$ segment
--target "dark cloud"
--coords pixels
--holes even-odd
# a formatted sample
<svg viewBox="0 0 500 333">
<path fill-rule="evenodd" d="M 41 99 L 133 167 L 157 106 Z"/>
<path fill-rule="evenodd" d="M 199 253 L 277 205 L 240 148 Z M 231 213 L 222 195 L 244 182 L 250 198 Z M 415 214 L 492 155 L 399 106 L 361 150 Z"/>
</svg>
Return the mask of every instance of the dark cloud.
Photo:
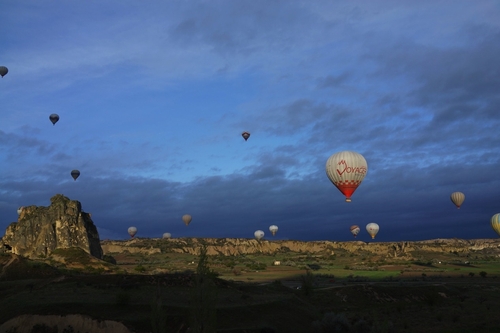
<svg viewBox="0 0 500 333">
<path fill-rule="evenodd" d="M 137 177 L 103 178 L 87 177 L 74 182 L 55 183 L 38 181 L 24 182 L 1 181 L 2 190 L 0 201 L 6 203 L 0 207 L 3 229 L 15 218 L 15 209 L 21 205 L 48 205 L 49 198 L 56 193 L 62 193 L 82 202 L 84 210 L 91 212 L 95 223 L 106 231 L 108 237 L 126 237 L 126 227 L 135 224 L 142 236 L 157 237 L 164 232 L 172 232 L 175 236 L 226 237 L 251 237 L 256 229 L 266 230 L 270 224 L 280 226 L 279 237 L 294 239 L 317 239 L 350 240 L 348 228 L 351 224 L 358 224 L 363 228 L 368 222 L 378 222 L 381 228 L 379 240 L 423 239 L 431 237 L 449 238 L 494 237 L 489 225 L 489 218 L 496 213 L 500 181 L 490 178 L 496 174 L 496 164 L 484 165 L 468 165 L 462 168 L 451 165 L 438 164 L 420 168 L 404 165 L 383 169 L 375 167 L 373 172 L 369 170 L 367 178 L 353 196 L 353 203 L 345 203 L 342 195 L 329 181 L 322 169 L 300 179 L 288 179 L 282 169 L 271 160 L 268 164 L 264 163 L 245 175 L 201 177 L 190 183 L 175 183 L 157 179 L 148 179 Z M 461 210 L 457 211 L 449 199 L 450 193 L 457 190 L 466 193 L 466 200 Z M 188 227 L 184 226 L 180 218 L 185 212 L 193 215 L 193 223 Z M 458 224 L 471 227 L 457 228 Z M 362 241 L 368 238 L 361 236 Z"/>
<path fill-rule="evenodd" d="M 434 115 L 430 125 L 431 129 L 436 129 L 467 121 L 500 121 L 500 114 L 496 111 L 500 105 L 500 98 L 497 93 L 500 87 L 500 65 L 497 60 L 500 55 L 500 31 L 491 29 L 479 29 L 473 26 L 465 30 L 470 40 L 468 44 L 446 47 L 431 46 L 419 44 L 409 40 L 395 42 L 384 47 L 378 46 L 366 57 L 376 61 L 380 65 L 379 70 L 374 73 L 375 77 L 395 80 L 403 77 L 408 83 L 405 99 L 405 106 L 424 108 Z"/>
<path fill-rule="evenodd" d="M 349 75 L 346 73 L 341 73 L 343 74 L 335 75 L 329 75 L 325 77 L 319 78 L 317 79 L 318 83 L 318 88 L 335 88 L 342 85 L 345 82 L 349 79 Z"/>
<path fill-rule="evenodd" d="M 220 6 L 202 2 L 191 8 L 183 10 L 182 20 L 170 29 L 170 36 L 181 45 L 190 45 L 194 44 L 209 47 L 217 53 L 226 56 L 238 54 L 247 56 L 257 52 L 262 52 L 264 47 L 281 52 L 293 51 L 294 46 L 308 34 L 315 31 L 311 29 L 303 29 L 303 25 L 318 26 L 319 30 L 314 34 L 322 32 L 321 22 L 309 8 L 298 3 L 278 1 L 253 1 L 241 3 L 226 2 Z"/>
<path fill-rule="evenodd" d="M 7 152 L 7 157 L 14 160 L 19 159 L 27 154 L 31 153 L 40 156 L 47 156 L 52 154 L 54 150 L 54 145 L 42 140 L 35 138 L 31 136 L 22 136 L 17 134 L 11 133 L 7 133 L 1 130 L 0 131 L 0 148 Z"/>
</svg>

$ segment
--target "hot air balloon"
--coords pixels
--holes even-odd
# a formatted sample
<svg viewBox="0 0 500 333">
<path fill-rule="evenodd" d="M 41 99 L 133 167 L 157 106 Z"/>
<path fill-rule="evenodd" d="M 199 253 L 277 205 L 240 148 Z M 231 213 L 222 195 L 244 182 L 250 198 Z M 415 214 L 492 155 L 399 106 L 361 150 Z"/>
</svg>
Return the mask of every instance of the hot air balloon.
<svg viewBox="0 0 500 333">
<path fill-rule="evenodd" d="M 360 227 L 357 225 L 352 225 L 350 228 L 350 232 L 352 233 L 355 238 L 360 231 Z"/>
<path fill-rule="evenodd" d="M 461 192 L 453 192 L 450 197 L 451 201 L 457 206 L 457 209 L 460 209 L 460 207 L 464 201 L 465 197 L 465 195 Z"/>
<path fill-rule="evenodd" d="M 171 234 L 169 233 L 164 233 L 162 237 L 162 238 L 167 239 L 171 238 Z"/>
<path fill-rule="evenodd" d="M 379 230 L 379 225 L 375 223 L 368 223 L 366 227 L 367 232 L 369 233 L 372 238 L 373 239 L 374 239 Z"/>
<path fill-rule="evenodd" d="M 78 170 L 72 170 L 71 173 L 71 175 L 75 181 L 76 181 L 76 180 L 79 176 L 80 175 L 80 171 Z"/>
<path fill-rule="evenodd" d="M 55 114 L 51 114 L 49 117 L 50 120 L 53 124 L 54 125 L 58 122 L 59 118 L 59 115 Z"/>
<path fill-rule="evenodd" d="M 192 219 L 192 217 L 190 215 L 186 214 L 187 215 L 183 215 L 182 218 L 182 219 L 186 226 L 188 226 L 190 223 Z"/>
<path fill-rule="evenodd" d="M 259 240 L 263 238 L 264 236 L 264 232 L 262 230 L 258 230 L 254 232 L 254 235 L 257 240 Z"/>
<path fill-rule="evenodd" d="M 278 231 L 278 227 L 275 225 L 271 225 L 269 228 L 269 229 L 273 236 L 275 236 L 276 232 Z"/>
<path fill-rule="evenodd" d="M 250 133 L 245 131 L 245 132 L 242 133 L 242 136 L 245 140 L 246 142 L 250 136 Z"/>
<path fill-rule="evenodd" d="M 326 163 L 326 173 L 331 182 L 335 185 L 346 198 L 346 202 L 351 202 L 351 196 L 365 177 L 367 173 L 367 162 L 361 154 L 350 151 L 341 151 L 330 156 Z"/>
<path fill-rule="evenodd" d="M 132 226 L 128 228 L 128 233 L 132 238 L 136 235 L 137 231 L 137 228 L 133 226 Z"/>
<path fill-rule="evenodd" d="M 17 211 L 18 215 L 20 215 L 24 207 L 22 206 L 18 208 Z"/>
<path fill-rule="evenodd" d="M 0 76 L 3 78 L 8 72 L 8 68 L 4 66 L 0 66 Z"/>
<path fill-rule="evenodd" d="M 500 213 L 496 213 L 498 214 L 493 215 L 491 219 L 491 225 L 495 232 L 500 236 Z"/>
</svg>

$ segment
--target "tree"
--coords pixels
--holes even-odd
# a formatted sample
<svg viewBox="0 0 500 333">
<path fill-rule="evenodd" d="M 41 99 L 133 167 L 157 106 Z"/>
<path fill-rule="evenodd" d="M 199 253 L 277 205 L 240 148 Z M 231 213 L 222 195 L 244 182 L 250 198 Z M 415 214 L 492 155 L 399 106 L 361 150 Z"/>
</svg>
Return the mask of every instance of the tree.
<svg viewBox="0 0 500 333">
<path fill-rule="evenodd" d="M 307 296 L 311 295 L 313 292 L 314 285 L 315 279 L 314 275 L 310 270 L 306 270 L 306 275 L 302 275 L 301 278 L 301 288 L 303 293 Z"/>
<path fill-rule="evenodd" d="M 212 271 L 208 265 L 208 259 L 206 245 L 201 248 L 198 265 L 194 277 L 194 285 L 191 292 L 191 307 L 190 332 L 197 333 L 216 333 L 216 313 L 217 291 L 215 281 L 217 273 Z"/>
</svg>

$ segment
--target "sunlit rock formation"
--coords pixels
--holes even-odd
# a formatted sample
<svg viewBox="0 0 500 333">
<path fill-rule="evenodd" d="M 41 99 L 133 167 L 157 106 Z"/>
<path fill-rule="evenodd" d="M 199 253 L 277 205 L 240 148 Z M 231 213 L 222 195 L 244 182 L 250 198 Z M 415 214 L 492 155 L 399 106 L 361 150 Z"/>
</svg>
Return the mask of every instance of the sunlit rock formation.
<svg viewBox="0 0 500 333">
<path fill-rule="evenodd" d="M 62 248 L 79 247 L 91 255 L 102 260 L 103 254 L 97 229 L 92 220 L 89 213 L 82 212 L 80 201 L 71 200 L 63 195 L 57 194 L 51 198 L 51 204 L 49 207 L 25 206 L 21 211 L 17 221 L 10 224 L 7 228 L 4 237 L 0 239 L 0 246 L 4 252 L 9 252 L 31 258 L 44 257 L 50 255 L 55 249 Z"/>
</svg>

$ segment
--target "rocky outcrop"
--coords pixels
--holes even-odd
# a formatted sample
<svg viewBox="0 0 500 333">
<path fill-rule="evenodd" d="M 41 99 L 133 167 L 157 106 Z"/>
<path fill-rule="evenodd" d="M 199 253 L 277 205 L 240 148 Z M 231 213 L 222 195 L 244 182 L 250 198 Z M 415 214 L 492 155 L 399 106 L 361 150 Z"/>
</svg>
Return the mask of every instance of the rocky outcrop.
<svg viewBox="0 0 500 333">
<path fill-rule="evenodd" d="M 366 254 L 382 256 L 398 259 L 408 259 L 417 258 L 421 252 L 434 253 L 450 253 L 467 255 L 479 251 L 488 253 L 495 256 L 500 256 L 500 240 L 496 239 L 471 240 L 449 239 L 440 239 L 424 241 L 384 242 L 367 243 L 359 241 L 342 242 L 324 241 L 300 241 L 286 240 L 274 241 L 234 238 L 222 238 L 218 239 L 210 238 L 171 238 L 169 239 L 135 239 L 127 241 L 103 241 L 101 245 L 105 253 L 119 253 L 123 252 L 148 254 L 159 253 L 186 253 L 198 255 L 202 246 L 206 247 L 208 255 L 222 255 L 229 256 L 247 254 L 274 254 L 291 252 L 296 253 L 329 255 L 345 253 L 359 255 Z"/>
<path fill-rule="evenodd" d="M 59 332 L 81 332 L 104 333 L 130 333 L 126 326 L 119 322 L 108 320 L 94 320 L 88 316 L 78 315 L 56 316 L 58 315 L 23 315 L 12 319 L 1 325 L 0 326 L 0 333 L 15 332 L 50 332 L 54 331 Z"/>
<path fill-rule="evenodd" d="M 97 229 L 92 220 L 89 213 L 82 212 L 80 201 L 71 200 L 63 195 L 58 194 L 51 198 L 51 205 L 47 207 L 28 206 L 23 208 L 19 216 L 18 221 L 10 224 L 7 228 L 4 237 L 0 239 L 0 244 L 4 251 L 31 258 L 44 257 L 50 255 L 55 249 L 77 247 L 81 248 L 92 256 L 102 259 L 103 254 Z"/>
</svg>

